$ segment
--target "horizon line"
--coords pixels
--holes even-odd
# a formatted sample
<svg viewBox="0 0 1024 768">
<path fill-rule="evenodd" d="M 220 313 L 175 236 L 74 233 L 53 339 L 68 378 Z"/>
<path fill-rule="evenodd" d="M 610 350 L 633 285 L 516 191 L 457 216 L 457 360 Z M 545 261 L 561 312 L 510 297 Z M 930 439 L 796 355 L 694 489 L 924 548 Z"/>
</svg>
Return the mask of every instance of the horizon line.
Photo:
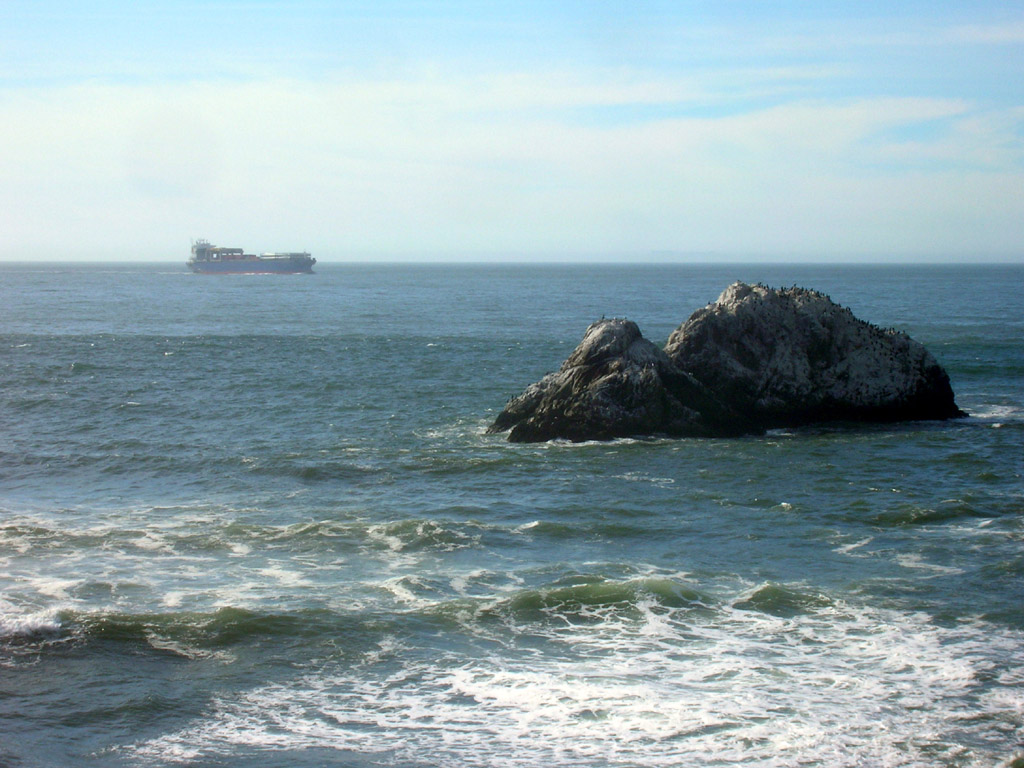
<svg viewBox="0 0 1024 768">
<path fill-rule="evenodd" d="M 676 258 L 646 258 L 642 259 L 597 257 L 514 257 L 506 258 L 466 257 L 410 257 L 390 256 L 383 258 L 317 259 L 316 266 L 424 265 L 509 266 L 671 266 L 765 265 L 788 266 L 837 266 L 842 265 L 888 267 L 919 266 L 1024 266 L 1024 255 L 1014 257 L 983 256 L 977 258 L 925 256 L 883 257 L 879 256 L 795 257 L 747 257 L 735 256 Z M 184 269 L 185 260 L 171 259 L 86 258 L 70 258 L 0 259 L 0 266 L 29 266 L 40 264 L 72 266 L 107 265 L 167 266 L 181 264 Z"/>
</svg>

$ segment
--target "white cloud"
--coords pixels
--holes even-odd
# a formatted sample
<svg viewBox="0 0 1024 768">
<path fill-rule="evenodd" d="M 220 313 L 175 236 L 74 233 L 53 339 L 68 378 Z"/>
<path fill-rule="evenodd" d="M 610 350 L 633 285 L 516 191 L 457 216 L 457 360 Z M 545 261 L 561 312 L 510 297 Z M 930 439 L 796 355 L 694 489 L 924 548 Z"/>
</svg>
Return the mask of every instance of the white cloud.
<svg viewBox="0 0 1024 768">
<path fill-rule="evenodd" d="M 947 35 L 949 40 L 983 44 L 1019 44 L 1024 43 L 1024 22 L 1016 21 L 1008 23 L 994 24 L 964 25 L 952 28 Z"/>
</svg>

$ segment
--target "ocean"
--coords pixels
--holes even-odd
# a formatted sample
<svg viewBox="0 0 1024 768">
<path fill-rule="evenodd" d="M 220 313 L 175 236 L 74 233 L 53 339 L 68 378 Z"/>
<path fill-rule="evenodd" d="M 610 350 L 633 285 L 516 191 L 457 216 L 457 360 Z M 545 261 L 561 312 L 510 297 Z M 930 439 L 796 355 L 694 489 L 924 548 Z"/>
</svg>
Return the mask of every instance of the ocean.
<svg viewBox="0 0 1024 768">
<path fill-rule="evenodd" d="M 733 766 L 1000 766 L 1024 753 L 1024 266 L 650 265 L 319 265 L 312 276 L 207 276 L 190 274 L 182 263 L 134 265 L 0 264 L 0 765 L 24 768 L 59 766 L 278 766 L 546 768 Z M 818 289 L 871 323 L 908 331 L 946 367 L 966 418 L 944 423 L 812 427 L 734 439 L 649 439 L 521 445 L 484 432 L 509 398 L 561 364 L 594 319 L 628 316 L 656 343 L 735 280 Z"/>
</svg>

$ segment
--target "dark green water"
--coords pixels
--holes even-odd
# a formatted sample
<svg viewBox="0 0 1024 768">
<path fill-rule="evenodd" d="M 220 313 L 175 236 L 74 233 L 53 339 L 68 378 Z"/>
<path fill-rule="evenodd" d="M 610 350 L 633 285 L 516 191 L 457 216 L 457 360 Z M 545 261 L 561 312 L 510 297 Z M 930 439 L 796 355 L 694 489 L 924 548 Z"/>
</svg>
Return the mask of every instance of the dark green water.
<svg viewBox="0 0 1024 768">
<path fill-rule="evenodd" d="M 16 766 L 687 766 L 993 766 L 1021 755 L 1024 705 L 1024 267 L 634 266 L 323 266 L 309 276 L 196 276 L 177 266 L 0 266 L 0 764 Z M 816 288 L 875 324 L 906 329 L 946 366 L 967 419 L 943 424 L 817 428 L 732 440 L 633 440 L 588 444 L 513 445 L 483 432 L 508 398 L 561 363 L 593 319 L 627 315 L 657 343 L 735 279 Z"/>
</svg>

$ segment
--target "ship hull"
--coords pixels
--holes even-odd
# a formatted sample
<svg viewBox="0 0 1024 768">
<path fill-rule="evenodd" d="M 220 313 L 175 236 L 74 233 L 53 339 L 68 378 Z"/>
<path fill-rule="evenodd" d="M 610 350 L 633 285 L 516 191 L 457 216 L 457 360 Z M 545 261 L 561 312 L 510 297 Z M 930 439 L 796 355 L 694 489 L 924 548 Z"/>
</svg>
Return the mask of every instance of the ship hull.
<svg viewBox="0 0 1024 768">
<path fill-rule="evenodd" d="M 188 268 L 195 273 L 208 274 L 293 274 L 312 273 L 312 267 L 316 260 L 307 260 L 276 259 L 272 260 L 202 261 L 187 261 Z"/>
</svg>

